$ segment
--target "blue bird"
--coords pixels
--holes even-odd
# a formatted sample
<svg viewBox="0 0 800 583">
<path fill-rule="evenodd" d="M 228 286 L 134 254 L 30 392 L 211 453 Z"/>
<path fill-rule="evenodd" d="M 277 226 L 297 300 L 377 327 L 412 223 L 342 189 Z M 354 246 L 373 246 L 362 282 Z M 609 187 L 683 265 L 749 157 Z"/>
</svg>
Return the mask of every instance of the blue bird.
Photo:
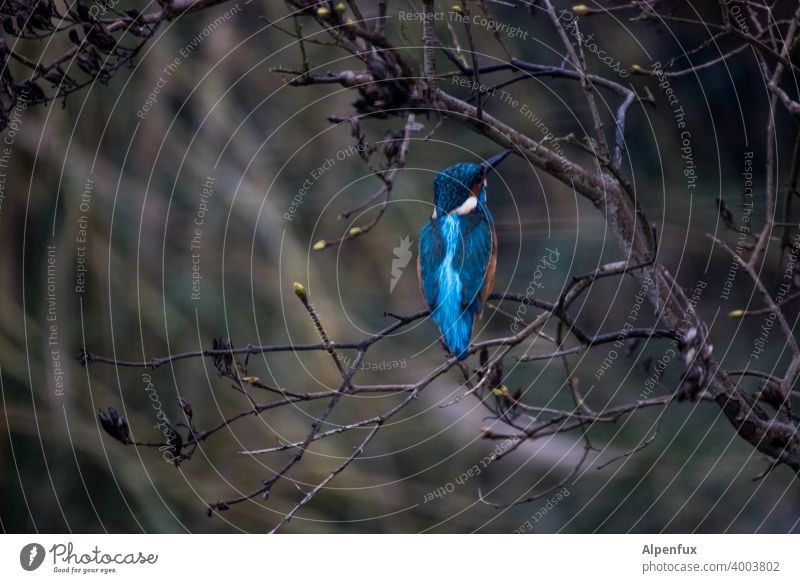
<svg viewBox="0 0 800 583">
<path fill-rule="evenodd" d="M 445 345 L 458 360 L 467 358 L 475 318 L 480 318 L 484 304 L 494 286 L 497 252 L 497 240 L 492 216 L 487 206 L 486 175 L 508 155 L 510 151 L 503 151 L 481 164 L 461 163 L 449 167 L 438 174 L 434 181 L 434 209 L 430 219 L 420 232 L 418 262 L 418 273 L 422 295 L 430 308 L 432 317 L 442 333 Z"/>
</svg>

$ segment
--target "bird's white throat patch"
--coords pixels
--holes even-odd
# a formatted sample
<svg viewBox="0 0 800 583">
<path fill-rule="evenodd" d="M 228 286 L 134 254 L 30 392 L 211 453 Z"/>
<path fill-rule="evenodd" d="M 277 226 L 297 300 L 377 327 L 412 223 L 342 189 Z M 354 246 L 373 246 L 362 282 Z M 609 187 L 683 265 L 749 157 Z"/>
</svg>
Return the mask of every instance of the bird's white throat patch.
<svg viewBox="0 0 800 583">
<path fill-rule="evenodd" d="M 465 215 L 469 214 L 474 211 L 477 206 L 478 202 L 478 198 L 474 196 L 469 196 L 460 206 L 447 213 L 447 215 Z M 438 213 L 436 209 L 434 209 L 430 219 L 434 220 L 438 218 Z"/>
<path fill-rule="evenodd" d="M 472 212 L 477 206 L 478 201 L 477 197 L 473 196 L 469 196 L 465 202 L 451 212 L 451 214 L 466 215 Z"/>
</svg>

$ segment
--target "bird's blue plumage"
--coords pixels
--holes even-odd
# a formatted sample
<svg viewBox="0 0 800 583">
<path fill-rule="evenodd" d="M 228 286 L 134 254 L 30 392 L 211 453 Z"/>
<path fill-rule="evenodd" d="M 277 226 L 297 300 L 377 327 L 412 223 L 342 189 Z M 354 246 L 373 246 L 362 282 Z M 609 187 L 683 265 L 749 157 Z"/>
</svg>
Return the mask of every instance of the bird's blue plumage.
<svg viewBox="0 0 800 583">
<path fill-rule="evenodd" d="M 484 180 L 485 169 L 479 165 L 471 163 L 460 163 L 449 167 L 437 175 L 434 181 L 434 203 L 440 215 L 450 212 L 459 206 L 470 194 L 470 189 Z"/>
<path fill-rule="evenodd" d="M 442 332 L 444 341 L 450 351 L 459 359 L 467 358 L 474 320 L 481 313 L 483 306 L 481 295 L 487 284 L 487 272 L 493 260 L 493 219 L 486 206 L 486 195 L 484 183 L 485 169 L 478 165 L 464 163 L 449 167 L 434 180 L 434 189 L 436 213 L 420 232 L 419 265 L 422 292 L 431 309 L 432 317 Z M 477 199 L 465 205 L 471 196 Z"/>
</svg>

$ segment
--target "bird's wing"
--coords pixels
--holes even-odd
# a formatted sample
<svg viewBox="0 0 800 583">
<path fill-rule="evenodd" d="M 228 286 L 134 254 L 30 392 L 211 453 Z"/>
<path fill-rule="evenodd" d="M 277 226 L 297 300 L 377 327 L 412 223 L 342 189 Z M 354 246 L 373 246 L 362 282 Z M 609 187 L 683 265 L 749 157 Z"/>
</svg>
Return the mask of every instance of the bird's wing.
<svg viewBox="0 0 800 583">
<path fill-rule="evenodd" d="M 492 245 L 492 249 L 487 269 L 483 288 L 480 293 L 480 299 L 482 303 L 485 303 L 494 288 L 497 260 L 497 239 L 496 232 L 493 226 L 491 227 Z"/>
<path fill-rule="evenodd" d="M 422 294 L 432 311 L 435 310 L 439 291 L 437 272 L 445 256 L 445 245 L 437 226 L 437 219 L 430 219 L 422 229 L 420 233 L 418 259 L 418 275 Z"/>
<path fill-rule="evenodd" d="M 455 266 L 458 270 L 462 285 L 462 309 L 477 316 L 482 312 L 485 289 L 493 284 L 495 260 L 494 252 L 495 248 L 493 228 L 486 218 L 476 213 L 461 217 L 464 246 L 454 259 Z"/>
</svg>

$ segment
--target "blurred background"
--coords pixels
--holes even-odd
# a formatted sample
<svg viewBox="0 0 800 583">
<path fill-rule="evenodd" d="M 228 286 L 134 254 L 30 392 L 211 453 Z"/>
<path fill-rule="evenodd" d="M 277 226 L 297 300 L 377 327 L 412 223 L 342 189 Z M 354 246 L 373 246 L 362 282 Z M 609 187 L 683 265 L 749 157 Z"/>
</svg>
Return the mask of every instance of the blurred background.
<svg viewBox="0 0 800 583">
<path fill-rule="evenodd" d="M 360 431 L 315 443 L 294 473 L 271 493 L 208 518 L 207 503 L 255 490 L 288 459 L 286 453 L 250 457 L 236 452 L 303 439 L 322 404 L 287 406 L 219 432 L 177 469 L 156 450 L 121 445 L 101 430 L 96 411 L 113 406 L 126 418 L 137 441 L 159 441 L 157 408 L 179 420 L 178 394 L 192 403 L 195 425 L 205 430 L 249 405 L 207 361 L 186 358 L 151 370 L 77 361 L 81 348 L 106 357 L 137 361 L 211 347 L 214 337 L 228 336 L 235 345 L 317 342 L 316 333 L 291 285 L 302 281 L 333 341 L 357 340 L 387 325 L 386 311 L 405 314 L 422 309 L 415 269 L 418 231 L 430 215 L 435 172 L 458 161 L 478 161 L 497 152 L 496 145 L 451 121 L 440 122 L 436 115 L 416 115 L 424 130 L 416 133 L 385 217 L 370 234 L 320 252 L 311 249 L 316 241 L 335 239 L 374 217 L 374 205 L 344 221 L 339 214 L 369 197 L 381 184 L 354 151 L 349 124 L 333 125 L 326 118 L 351 116 L 356 95 L 335 85 L 292 88 L 275 68 L 299 69 L 303 59 L 296 41 L 270 24 L 288 15 L 282 3 L 253 0 L 225 16 L 232 2 L 164 24 L 131 68 L 57 103 L 23 112 L 11 140 L 5 192 L 0 209 L 0 457 L 0 524 L 5 532 L 265 532 L 365 436 Z M 797 532 L 800 492 L 790 470 L 784 467 L 755 482 L 768 463 L 739 437 L 714 403 L 682 403 L 637 413 L 590 432 L 597 451 L 561 491 L 530 504 L 499 511 L 479 502 L 478 490 L 500 502 L 543 490 L 566 478 L 583 452 L 579 434 L 559 435 L 528 444 L 458 485 L 455 480 L 492 452 L 496 444 L 480 438 L 486 412 L 473 398 L 440 408 L 464 390 L 454 369 L 426 389 L 418 401 L 383 429 L 362 455 L 287 526 L 286 532 L 513 532 L 529 521 L 534 532 Z M 697 309 L 710 325 L 716 355 L 730 368 L 743 368 L 764 321 L 726 317 L 751 302 L 752 288 L 739 273 L 726 293 L 730 259 L 712 247 L 705 233 L 722 232 L 715 201 L 721 196 L 737 218 L 748 171 L 752 171 L 755 227 L 763 221 L 765 94 L 753 55 L 745 51 L 723 66 L 669 80 L 686 116 L 683 130 L 656 79 L 621 75 L 587 51 L 591 70 L 654 96 L 655 105 L 634 106 L 629 117 L 626 172 L 657 231 L 663 260 L 686 289 L 705 283 Z M 536 280 L 535 297 L 553 301 L 570 278 L 621 257 L 600 213 L 570 189 L 512 156 L 490 182 L 489 197 L 500 241 L 496 291 L 524 292 Z M 538 140 L 587 133 L 590 117 L 576 85 L 569 82 L 539 77 L 511 85 L 486 102 L 485 110 Z M 676 69 L 719 53 L 711 44 L 687 58 L 679 57 L 708 40 L 697 31 L 668 31 L 622 17 L 581 18 L 581 29 L 628 71 L 676 58 Z M 358 383 L 413 383 L 443 361 L 434 324 L 425 319 L 370 349 Z M 611 347 L 601 347 L 571 360 L 594 406 L 640 399 L 650 363 L 664 355 L 665 343 L 652 340 L 619 357 L 600 380 L 595 377 Z M 301 392 L 337 387 L 338 372 L 325 353 L 285 353 L 251 357 L 249 372 L 272 384 Z M 526 33 L 502 40 L 522 60 L 559 66 L 561 46 L 545 17 L 498 4 L 492 14 Z M 587 330 L 616 330 L 626 321 L 638 289 L 632 279 L 597 284 L 573 312 Z M 506 386 L 525 391 L 525 402 L 548 407 L 570 407 L 562 362 L 506 363 Z M 326 428 L 378 414 L 399 401 L 397 396 L 347 397 Z M 396 7 L 388 23 L 391 38 L 418 65 L 419 23 L 402 19 Z M 338 48 L 305 43 L 308 60 L 322 72 L 362 66 Z M 786 360 L 777 327 L 754 368 L 768 371 Z M 363 121 L 367 142 L 380 144 L 389 131 L 402 132 L 403 119 Z M 479 26 L 472 28 L 485 63 L 505 58 L 491 31 Z M 509 316 L 488 309 L 479 339 L 509 334 Z M 793 147 L 788 119 L 779 120 L 781 187 Z M 392 289 L 392 262 L 406 237 L 413 255 Z M 688 189 L 684 153 L 682 131 L 689 131 L 697 188 Z M 653 395 L 674 391 L 682 368 L 672 362 Z M 463 27 L 437 22 L 440 37 L 465 46 Z M 597 467 L 653 436 L 649 447 L 601 469 Z M 771 282 L 780 275 L 777 244 L 770 252 Z M 470 90 L 443 79 L 439 85 L 466 99 Z M 645 303 L 636 325 L 653 324 L 653 308 Z M 566 155 L 590 165 L 578 148 L 563 144 Z M 617 108 L 617 96 L 603 92 L 602 110 Z M 312 19 L 298 19 L 306 34 L 319 31 Z M 554 252 L 558 260 L 542 270 L 541 258 Z M 278 25 L 294 32 L 292 18 Z M 510 74 L 489 75 L 498 84 Z M 441 58 L 440 72 L 454 68 Z"/>
</svg>

